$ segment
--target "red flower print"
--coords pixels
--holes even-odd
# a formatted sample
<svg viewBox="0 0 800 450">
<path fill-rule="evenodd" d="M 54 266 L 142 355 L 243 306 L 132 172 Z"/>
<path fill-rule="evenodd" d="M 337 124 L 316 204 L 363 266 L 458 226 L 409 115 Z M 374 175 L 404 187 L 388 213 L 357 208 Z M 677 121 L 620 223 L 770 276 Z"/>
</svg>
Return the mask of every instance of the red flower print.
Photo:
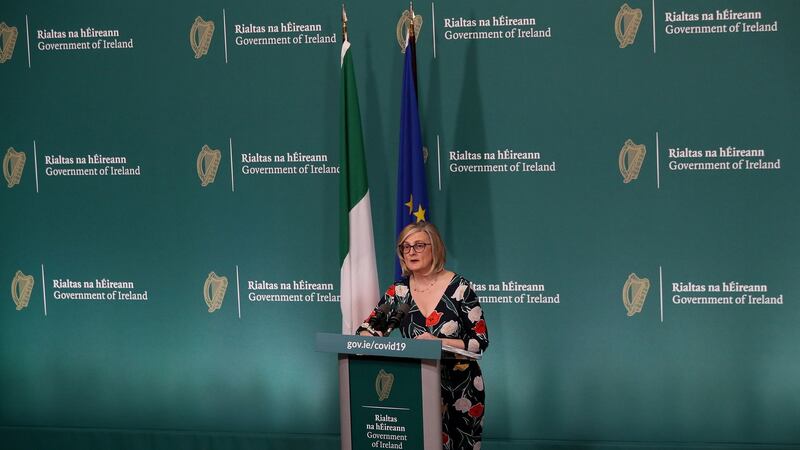
<svg viewBox="0 0 800 450">
<path fill-rule="evenodd" d="M 386 295 L 392 297 L 395 295 L 395 285 L 393 285 L 389 287 L 386 292 Z"/>
<path fill-rule="evenodd" d="M 468 411 L 468 413 L 471 417 L 476 418 L 480 417 L 483 414 L 484 410 L 484 406 L 482 403 L 478 403 L 471 407 Z"/>
<path fill-rule="evenodd" d="M 376 312 L 377 311 L 373 310 L 370 315 L 369 318 L 370 319 L 376 316 Z"/>
<path fill-rule="evenodd" d="M 443 445 L 446 445 L 449 440 L 449 436 L 445 433 L 442 433 L 442 441 Z"/>
<path fill-rule="evenodd" d="M 481 334 L 485 334 L 486 332 L 486 327 L 485 320 L 481 319 L 474 325 L 473 330 L 477 333 Z"/>
<path fill-rule="evenodd" d="M 443 314 L 435 310 L 431 312 L 431 313 L 426 319 L 426 326 L 428 327 L 432 327 L 438 324 Z"/>
</svg>

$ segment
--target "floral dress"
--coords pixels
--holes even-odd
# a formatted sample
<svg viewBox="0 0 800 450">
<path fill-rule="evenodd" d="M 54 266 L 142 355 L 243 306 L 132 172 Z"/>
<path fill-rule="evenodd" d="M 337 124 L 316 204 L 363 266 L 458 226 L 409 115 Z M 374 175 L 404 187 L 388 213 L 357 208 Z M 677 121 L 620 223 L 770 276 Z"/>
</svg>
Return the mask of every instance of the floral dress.
<svg viewBox="0 0 800 450">
<path fill-rule="evenodd" d="M 373 316 L 383 304 L 388 303 L 395 309 L 401 303 L 409 304 L 410 310 L 400 327 L 403 337 L 412 338 L 427 332 L 437 337 L 463 340 L 466 349 L 472 352 L 484 352 L 489 343 L 486 325 L 478 299 L 468 280 L 455 273 L 434 310 L 426 318 L 419 309 L 410 293 L 409 280 L 405 278 L 389 287 L 374 310 Z M 445 354 L 449 357 L 441 360 L 442 431 L 443 450 L 465 449 L 479 450 L 481 446 L 485 394 L 483 378 L 477 361 L 452 358 L 452 354 Z"/>
</svg>

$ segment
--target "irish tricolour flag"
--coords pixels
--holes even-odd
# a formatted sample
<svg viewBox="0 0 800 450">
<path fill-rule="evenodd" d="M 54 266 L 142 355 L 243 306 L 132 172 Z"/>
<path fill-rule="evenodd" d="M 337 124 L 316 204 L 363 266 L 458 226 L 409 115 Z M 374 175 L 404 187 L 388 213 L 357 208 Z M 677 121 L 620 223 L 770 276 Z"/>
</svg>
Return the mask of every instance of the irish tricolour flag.
<svg viewBox="0 0 800 450">
<path fill-rule="evenodd" d="M 343 334 L 352 334 L 371 311 L 377 302 L 379 293 L 369 192 L 368 188 L 365 156 L 358 98 L 349 40 L 345 37 L 343 41 L 341 63 L 341 88 L 340 101 L 341 105 L 340 166 L 340 218 L 339 241 L 340 249 L 342 330 Z"/>
</svg>

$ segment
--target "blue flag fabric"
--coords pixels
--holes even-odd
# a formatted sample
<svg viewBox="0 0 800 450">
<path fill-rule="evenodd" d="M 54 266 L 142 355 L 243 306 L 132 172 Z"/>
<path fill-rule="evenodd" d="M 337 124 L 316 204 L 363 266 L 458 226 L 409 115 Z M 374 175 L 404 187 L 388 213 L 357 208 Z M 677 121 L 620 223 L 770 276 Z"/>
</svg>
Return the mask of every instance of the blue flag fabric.
<svg viewBox="0 0 800 450">
<path fill-rule="evenodd" d="M 430 220 L 426 175 L 422 145 L 422 140 L 417 95 L 415 69 L 415 45 L 408 45 L 405 54 L 401 104 L 400 140 L 399 149 L 397 198 L 396 213 L 396 237 L 405 226 L 411 223 Z M 400 279 L 402 275 L 399 262 L 396 260 L 396 279 Z"/>
</svg>

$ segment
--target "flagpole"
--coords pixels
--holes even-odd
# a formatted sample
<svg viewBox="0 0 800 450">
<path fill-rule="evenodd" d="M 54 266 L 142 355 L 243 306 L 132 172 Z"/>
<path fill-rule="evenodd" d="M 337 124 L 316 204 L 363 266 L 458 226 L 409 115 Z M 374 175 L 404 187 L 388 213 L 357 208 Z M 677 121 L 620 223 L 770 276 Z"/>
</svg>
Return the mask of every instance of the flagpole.
<svg viewBox="0 0 800 450">
<path fill-rule="evenodd" d="M 415 18 L 415 14 L 413 8 L 413 1 L 410 1 L 409 11 L 411 16 L 412 21 L 408 24 L 409 32 L 409 42 L 413 37 L 414 39 L 414 23 L 413 19 Z"/>
<path fill-rule="evenodd" d="M 347 24 L 347 18 L 346 14 L 345 5 L 346 4 L 342 3 L 342 31 L 343 41 L 348 41 Z"/>
<path fill-rule="evenodd" d="M 410 22 L 408 24 L 408 41 L 406 45 L 406 51 L 408 51 L 408 46 L 412 46 L 412 68 L 414 83 L 415 95 L 419 96 L 418 95 L 419 90 L 418 83 L 417 72 L 416 51 L 415 20 L 415 14 L 413 8 L 413 1 L 410 1 L 409 11 L 411 18 Z"/>
</svg>

